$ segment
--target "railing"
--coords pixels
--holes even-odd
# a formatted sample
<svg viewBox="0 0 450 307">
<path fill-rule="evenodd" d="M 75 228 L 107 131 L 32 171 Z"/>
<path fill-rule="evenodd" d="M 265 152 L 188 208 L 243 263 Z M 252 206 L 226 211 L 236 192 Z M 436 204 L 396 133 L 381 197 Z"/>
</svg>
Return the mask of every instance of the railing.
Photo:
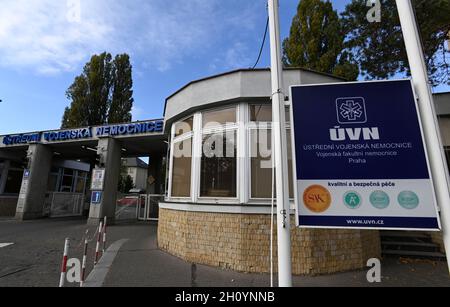
<svg viewBox="0 0 450 307">
<path fill-rule="evenodd" d="M 138 220 L 143 221 L 147 221 L 158 220 L 159 214 L 159 202 L 164 200 L 164 195 L 156 195 L 118 194 L 117 198 L 116 211 L 116 221 L 134 221 Z"/>
<path fill-rule="evenodd" d="M 121 194 L 117 193 L 116 210 L 116 215 L 115 217 L 116 221 L 136 221 L 138 218 L 138 209 L 142 200 L 140 195 L 132 194 L 126 195 L 128 194 Z"/>
<path fill-rule="evenodd" d="M 45 212 L 52 218 L 57 217 L 64 217 L 81 216 L 83 215 L 85 195 L 83 194 L 75 193 L 54 192 L 50 193 L 47 193 L 46 207 L 49 208 L 49 212 Z"/>
<path fill-rule="evenodd" d="M 148 221 L 157 221 L 159 218 L 159 203 L 164 200 L 164 195 L 160 195 L 152 194 L 150 195 L 146 195 L 146 202 L 144 210 L 143 211 L 141 207 L 140 210 L 138 218 L 139 220 Z"/>
</svg>

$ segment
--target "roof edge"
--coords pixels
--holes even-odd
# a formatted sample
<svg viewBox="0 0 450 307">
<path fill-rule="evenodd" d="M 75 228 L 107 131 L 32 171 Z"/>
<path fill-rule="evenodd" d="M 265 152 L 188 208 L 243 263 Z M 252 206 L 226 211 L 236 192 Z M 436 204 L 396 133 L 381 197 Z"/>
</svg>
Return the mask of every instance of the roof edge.
<svg viewBox="0 0 450 307">
<path fill-rule="evenodd" d="M 168 100 L 187 88 L 192 85 L 198 83 L 208 80 L 228 75 L 243 72 L 266 71 L 270 71 L 270 68 L 258 68 L 254 69 L 248 68 L 241 68 L 213 75 L 203 78 L 191 81 L 166 98 L 165 103 L 163 115 L 165 119 Z M 327 73 L 321 72 L 316 71 L 311 69 L 298 67 L 285 67 L 282 71 L 294 71 L 292 70 L 305 71 L 310 72 L 325 76 L 330 77 L 344 81 L 350 81 L 344 78 Z"/>
</svg>

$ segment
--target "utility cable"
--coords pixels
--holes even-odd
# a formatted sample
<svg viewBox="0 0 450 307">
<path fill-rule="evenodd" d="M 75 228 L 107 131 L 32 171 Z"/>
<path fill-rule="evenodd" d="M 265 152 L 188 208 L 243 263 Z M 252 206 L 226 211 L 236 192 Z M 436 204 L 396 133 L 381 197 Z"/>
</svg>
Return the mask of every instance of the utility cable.
<svg viewBox="0 0 450 307">
<path fill-rule="evenodd" d="M 266 24 L 265 31 L 263 39 L 259 53 L 258 57 L 256 61 L 256 62 L 251 69 L 255 69 L 259 62 L 261 58 L 264 48 L 267 36 L 269 27 L 269 18 L 268 16 Z"/>
</svg>

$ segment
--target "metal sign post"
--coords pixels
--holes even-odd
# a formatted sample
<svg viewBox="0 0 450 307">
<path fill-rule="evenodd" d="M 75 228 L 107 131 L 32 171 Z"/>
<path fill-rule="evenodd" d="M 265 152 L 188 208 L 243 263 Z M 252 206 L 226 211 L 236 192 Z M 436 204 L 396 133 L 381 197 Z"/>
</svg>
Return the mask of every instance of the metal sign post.
<svg viewBox="0 0 450 307">
<path fill-rule="evenodd" d="M 450 199 L 448 179 L 448 168 L 443 151 L 443 144 L 440 136 L 435 109 L 429 83 L 428 75 L 423 52 L 419 33 L 412 4 L 410 0 L 396 0 L 398 10 L 412 76 L 415 88 L 419 101 L 419 107 L 421 111 L 424 130 L 428 146 L 428 152 L 437 196 L 438 204 L 441 210 L 441 216 L 443 236 L 450 271 L 450 261 L 448 252 L 450 251 Z"/>
<path fill-rule="evenodd" d="M 273 120 L 272 132 L 274 136 L 275 143 L 273 148 L 276 168 L 276 181 L 277 219 L 278 259 L 279 287 L 292 287 L 292 272 L 291 253 L 290 230 L 290 207 L 288 181 L 287 148 L 287 141 L 285 119 L 285 109 L 283 89 L 283 73 L 281 57 L 281 46 L 279 24 L 279 0 L 268 0 L 270 32 L 271 60 L 272 88 Z"/>
</svg>

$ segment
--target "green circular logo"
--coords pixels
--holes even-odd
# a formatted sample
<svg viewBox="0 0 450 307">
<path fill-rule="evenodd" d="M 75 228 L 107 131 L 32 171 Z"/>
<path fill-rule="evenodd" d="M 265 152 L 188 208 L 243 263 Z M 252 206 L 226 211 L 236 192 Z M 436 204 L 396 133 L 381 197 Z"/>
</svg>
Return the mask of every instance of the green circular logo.
<svg viewBox="0 0 450 307">
<path fill-rule="evenodd" d="M 361 196 L 357 193 L 352 191 L 353 192 L 347 192 L 344 196 L 344 202 L 347 207 L 351 209 L 358 209 L 362 204 L 362 200 Z"/>
<path fill-rule="evenodd" d="M 411 191 L 404 191 L 399 194 L 398 199 L 399 204 L 404 208 L 409 210 L 416 209 L 419 205 L 420 201 L 419 198 L 416 193 L 415 193 Z"/>
<path fill-rule="evenodd" d="M 388 194 L 382 191 L 374 191 L 370 196 L 370 201 L 373 206 L 378 209 L 386 209 L 390 204 L 390 199 Z"/>
</svg>

